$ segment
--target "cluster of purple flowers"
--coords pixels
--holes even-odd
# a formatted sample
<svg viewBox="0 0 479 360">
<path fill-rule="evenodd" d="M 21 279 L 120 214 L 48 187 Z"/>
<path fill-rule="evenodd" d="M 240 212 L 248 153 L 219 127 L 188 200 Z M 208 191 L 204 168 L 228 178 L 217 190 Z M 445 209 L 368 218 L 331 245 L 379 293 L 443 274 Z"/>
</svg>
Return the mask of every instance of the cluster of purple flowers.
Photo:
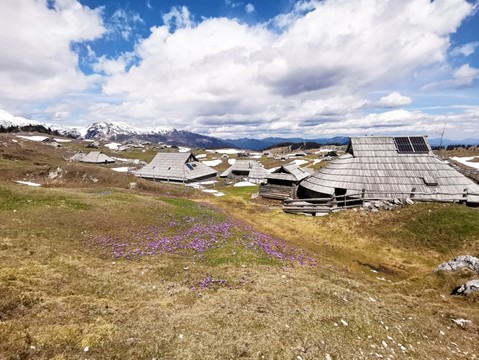
<svg viewBox="0 0 479 360">
<path fill-rule="evenodd" d="M 230 290 L 237 289 L 245 285 L 249 282 L 244 276 L 241 276 L 239 282 L 235 285 L 230 284 L 227 280 L 218 278 L 214 278 L 211 274 L 206 274 L 206 277 L 200 281 L 196 282 L 196 284 L 190 289 L 194 291 L 198 290 L 198 291 L 207 289 L 216 288 L 227 288 Z"/>
<path fill-rule="evenodd" d="M 172 220 L 162 227 L 150 225 L 129 231 L 121 236 L 95 236 L 87 239 L 87 244 L 94 247 L 103 249 L 112 254 L 113 258 L 124 258 L 131 259 L 139 257 L 163 254 L 187 255 L 202 259 L 207 251 L 229 244 L 241 247 L 247 250 L 257 252 L 271 259 L 296 262 L 302 265 L 308 264 L 314 266 L 314 260 L 305 256 L 298 250 L 288 245 L 283 241 L 255 231 L 238 222 L 224 221 L 213 222 L 211 218 L 207 219 L 209 223 L 200 222 L 196 218 L 186 217 L 180 220 Z"/>
</svg>

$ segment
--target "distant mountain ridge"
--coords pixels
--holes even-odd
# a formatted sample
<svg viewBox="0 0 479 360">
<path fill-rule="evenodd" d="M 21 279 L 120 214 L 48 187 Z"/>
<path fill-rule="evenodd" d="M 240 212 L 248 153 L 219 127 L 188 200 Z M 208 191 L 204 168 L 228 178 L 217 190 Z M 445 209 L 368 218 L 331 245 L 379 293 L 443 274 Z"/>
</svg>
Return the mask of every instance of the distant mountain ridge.
<svg viewBox="0 0 479 360">
<path fill-rule="evenodd" d="M 15 116 L 3 110 L 0 110 L 0 132 L 16 132 L 20 131 L 31 132 L 39 132 L 55 136 L 63 136 L 73 138 L 79 138 L 121 142 L 134 140 L 147 141 L 154 143 L 163 143 L 169 145 L 203 148 L 230 148 L 235 146 L 229 142 L 216 138 L 183 130 L 158 128 L 148 129 L 136 129 L 125 123 L 121 122 L 98 122 L 93 124 L 86 128 L 80 128 L 41 123 L 37 121 Z"/>
<path fill-rule="evenodd" d="M 275 145 L 283 143 L 293 143 L 310 142 L 314 142 L 322 144 L 339 144 L 344 145 L 348 143 L 349 137 L 338 136 L 340 137 L 307 139 L 303 138 L 286 138 L 270 137 L 263 139 L 242 138 L 240 139 L 230 139 L 226 140 L 237 147 L 243 149 L 258 150 L 262 150 Z"/>
<path fill-rule="evenodd" d="M 157 143 L 162 143 L 170 145 L 185 146 L 189 147 L 208 148 L 235 147 L 230 143 L 220 139 L 183 130 L 171 129 L 136 129 L 124 123 L 102 122 L 95 123 L 86 129 L 84 136 L 85 139 L 90 139 L 114 141 L 142 140 Z"/>
<path fill-rule="evenodd" d="M 98 122 L 84 128 L 42 123 L 37 121 L 15 116 L 5 111 L 0 109 L 0 132 L 11 132 L 20 131 L 31 132 L 35 131 L 57 136 L 63 136 L 73 138 L 80 138 L 111 141 L 119 141 L 140 140 L 171 145 L 202 148 L 235 148 L 258 151 L 282 143 L 316 142 L 322 144 L 347 144 L 349 137 L 341 136 L 329 138 L 318 138 L 308 139 L 297 137 L 290 138 L 270 137 L 262 139 L 247 138 L 233 139 L 221 139 L 174 128 L 164 128 L 136 129 L 123 122 Z M 442 146 L 458 144 L 471 145 L 479 145 L 479 139 L 466 139 L 458 140 L 442 139 Z M 429 139 L 431 146 L 437 146 L 441 143 L 441 139 Z"/>
</svg>

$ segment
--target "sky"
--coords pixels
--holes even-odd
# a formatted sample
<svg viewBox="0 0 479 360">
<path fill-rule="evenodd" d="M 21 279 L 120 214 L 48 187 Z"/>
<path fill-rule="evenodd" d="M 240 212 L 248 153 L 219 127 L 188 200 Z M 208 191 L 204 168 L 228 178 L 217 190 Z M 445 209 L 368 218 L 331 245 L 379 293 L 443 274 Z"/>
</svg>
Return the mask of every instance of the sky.
<svg viewBox="0 0 479 360">
<path fill-rule="evenodd" d="M 0 0 L 0 108 L 12 114 L 47 123 L 80 126 L 102 121 L 123 122 L 138 128 L 175 128 L 227 139 L 246 137 L 263 138 L 271 136 L 308 138 L 365 135 L 427 135 L 432 138 L 443 136 L 450 139 L 479 138 L 479 2 L 473 0 L 191 0 Z"/>
</svg>

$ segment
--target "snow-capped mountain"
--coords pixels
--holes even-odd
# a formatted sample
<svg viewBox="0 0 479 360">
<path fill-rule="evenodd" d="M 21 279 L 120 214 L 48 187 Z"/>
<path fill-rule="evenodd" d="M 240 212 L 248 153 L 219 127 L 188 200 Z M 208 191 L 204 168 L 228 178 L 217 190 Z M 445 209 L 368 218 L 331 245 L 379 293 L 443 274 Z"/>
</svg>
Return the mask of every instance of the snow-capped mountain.
<svg viewBox="0 0 479 360">
<path fill-rule="evenodd" d="M 6 128 L 11 127 L 18 127 L 32 125 L 42 125 L 42 124 L 36 121 L 27 119 L 22 117 L 17 117 L 1 109 L 0 110 L 0 127 Z"/>
<path fill-rule="evenodd" d="M 18 117 L 11 114 L 4 110 L 0 109 L 0 130 L 15 129 L 23 131 L 35 131 L 43 133 L 50 133 L 54 135 L 58 135 L 73 138 L 77 138 L 81 136 L 80 131 L 76 128 L 62 125 L 54 124 L 49 124 L 43 123 L 33 120 L 22 117 Z"/>
<path fill-rule="evenodd" d="M 220 139 L 219 139 L 182 130 L 161 128 L 139 129 L 134 128 L 125 123 L 119 122 L 102 122 L 93 124 L 85 130 L 84 139 L 90 139 L 114 141 L 141 140 L 157 143 L 163 143 L 171 145 L 206 148 L 210 148 L 231 147 L 232 145 Z"/>
<path fill-rule="evenodd" d="M 47 124 L 21 117 L 17 117 L 5 111 L 0 109 L 0 132 L 20 131 L 37 132 L 48 134 L 73 138 L 80 138 L 110 141 L 121 141 L 138 140 L 149 141 L 153 143 L 161 143 L 180 146 L 206 148 L 234 147 L 231 144 L 220 139 L 181 130 L 160 128 L 142 129 L 136 129 L 125 123 L 121 122 L 101 122 L 95 123 L 85 128 L 80 128 L 54 124 Z"/>
</svg>

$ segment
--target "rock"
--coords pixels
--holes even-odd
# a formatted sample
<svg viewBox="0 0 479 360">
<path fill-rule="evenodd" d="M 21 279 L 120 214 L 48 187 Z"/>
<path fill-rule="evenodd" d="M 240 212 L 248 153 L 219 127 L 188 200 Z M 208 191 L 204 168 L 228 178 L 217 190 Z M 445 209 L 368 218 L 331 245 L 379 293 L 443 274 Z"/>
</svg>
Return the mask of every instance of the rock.
<svg viewBox="0 0 479 360">
<path fill-rule="evenodd" d="M 460 286 L 459 286 L 452 290 L 451 295 L 468 295 L 475 292 L 479 291 L 479 279 L 474 279 L 476 280 L 471 280 Z"/>
<path fill-rule="evenodd" d="M 370 211 L 373 213 L 376 213 L 380 211 L 376 208 L 372 208 Z"/>
<path fill-rule="evenodd" d="M 407 199 L 405 200 L 406 204 L 411 205 L 415 204 L 413 203 L 415 202 L 411 199 L 409 198 L 405 198 Z"/>
<path fill-rule="evenodd" d="M 366 209 L 370 210 L 374 208 L 374 206 L 372 202 L 364 202 L 363 207 Z"/>
<path fill-rule="evenodd" d="M 130 183 L 129 184 L 129 189 L 135 189 L 137 188 L 137 184 L 136 182 L 132 182 Z"/>
<path fill-rule="evenodd" d="M 442 271 L 454 271 L 463 268 L 468 268 L 478 273 L 479 273 L 479 258 L 469 255 L 461 255 L 447 262 L 440 264 L 433 272 Z"/>
<path fill-rule="evenodd" d="M 468 320 L 460 318 L 461 319 L 452 319 L 450 320 L 459 326 L 463 328 L 468 324 L 470 324 L 473 322 L 470 320 Z"/>
</svg>

